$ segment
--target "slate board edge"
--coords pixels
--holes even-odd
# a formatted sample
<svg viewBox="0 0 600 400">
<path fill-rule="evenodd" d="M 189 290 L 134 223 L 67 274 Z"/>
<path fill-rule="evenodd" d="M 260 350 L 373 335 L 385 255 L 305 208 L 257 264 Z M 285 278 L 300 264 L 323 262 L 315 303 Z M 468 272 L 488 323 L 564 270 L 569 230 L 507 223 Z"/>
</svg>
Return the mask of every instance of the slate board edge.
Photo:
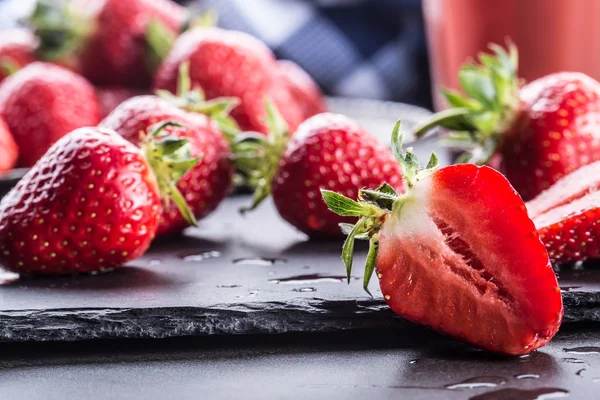
<svg viewBox="0 0 600 400">
<path fill-rule="evenodd" d="M 0 311 L 0 342 L 57 341 L 72 341 L 117 338 L 142 339 L 155 339 L 186 336 L 273 334 L 371 329 L 400 329 L 410 323 L 394 315 L 382 300 L 336 301 L 306 298 L 285 302 L 260 302 L 202 307 L 115 308 Z M 576 293 L 565 293 L 565 322 L 600 322 L 600 293 Z"/>
</svg>

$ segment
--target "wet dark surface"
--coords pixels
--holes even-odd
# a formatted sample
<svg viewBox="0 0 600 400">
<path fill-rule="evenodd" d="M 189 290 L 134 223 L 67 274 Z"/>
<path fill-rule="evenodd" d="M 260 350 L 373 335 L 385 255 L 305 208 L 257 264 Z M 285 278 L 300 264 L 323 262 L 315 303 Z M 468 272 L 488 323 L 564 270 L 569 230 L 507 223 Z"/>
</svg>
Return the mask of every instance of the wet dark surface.
<svg viewBox="0 0 600 400">
<path fill-rule="evenodd" d="M 67 398 L 148 399 L 394 399 L 546 399 L 564 396 L 574 399 L 595 399 L 600 389 L 600 353 L 594 350 L 600 341 L 599 326 L 589 325 L 565 326 L 550 345 L 525 357 L 498 357 L 472 348 L 413 325 L 405 329 L 319 334 L 301 334 L 182 338 L 162 340 L 121 340 L 66 343 L 0 344 L 0 383 L 2 387 L 2 399 L 63 399 Z M 583 353 L 572 348 L 587 348 Z"/>
<path fill-rule="evenodd" d="M 236 211 L 250 199 L 245 196 L 236 196 L 227 200 L 215 214 L 202 222 L 202 226 L 169 243 L 157 243 L 147 255 L 123 269 L 102 275 L 21 280 L 10 274 L 4 274 L 4 282 L 0 287 L 0 341 L 101 339 L 106 338 L 161 338 L 173 336 L 331 331 L 373 328 L 401 328 L 411 325 L 395 316 L 383 302 L 375 278 L 371 282 L 372 299 L 363 291 L 360 281 L 361 268 L 355 268 L 356 277 L 347 285 L 340 257 L 341 241 L 325 242 L 310 242 L 278 217 L 270 202 L 243 218 Z M 559 273 L 566 309 L 565 321 L 600 321 L 600 269 L 591 264 L 565 269 Z M 355 266 L 363 263 L 366 249 L 359 246 Z"/>
</svg>

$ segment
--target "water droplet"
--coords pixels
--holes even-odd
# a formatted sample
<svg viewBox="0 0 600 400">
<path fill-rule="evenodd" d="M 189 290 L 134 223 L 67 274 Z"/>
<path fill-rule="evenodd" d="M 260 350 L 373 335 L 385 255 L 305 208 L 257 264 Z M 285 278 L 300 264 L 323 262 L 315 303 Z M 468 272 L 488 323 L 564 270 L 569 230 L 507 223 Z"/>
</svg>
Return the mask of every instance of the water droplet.
<svg viewBox="0 0 600 400">
<path fill-rule="evenodd" d="M 297 292 L 305 293 L 306 292 L 316 292 L 316 289 L 311 287 L 301 287 L 303 288 L 298 288 L 292 289 L 292 291 Z"/>
<path fill-rule="evenodd" d="M 583 355 L 596 354 L 600 354 L 600 347 L 592 346 L 584 346 L 582 347 L 568 348 L 564 348 L 563 350 L 568 353 L 573 354 Z"/>
<path fill-rule="evenodd" d="M 150 259 L 148 262 L 149 265 L 153 266 L 160 265 L 162 264 L 162 260 L 158 259 Z"/>
<path fill-rule="evenodd" d="M 19 274 L 11 272 L 0 270 L 0 285 L 7 284 L 11 283 L 18 280 L 19 278 Z"/>
<path fill-rule="evenodd" d="M 560 287 L 561 291 L 566 292 L 570 292 L 572 290 L 579 289 L 583 286 L 564 286 Z"/>
<path fill-rule="evenodd" d="M 515 375 L 515 378 L 518 379 L 537 379 L 541 376 L 540 375 L 534 374 L 522 374 L 518 375 Z"/>
<path fill-rule="evenodd" d="M 575 373 L 578 376 L 582 376 L 583 372 L 587 370 L 584 368 L 583 368 L 579 370 Z"/>
<path fill-rule="evenodd" d="M 445 387 L 452 390 L 457 389 L 465 389 L 486 388 L 496 387 L 506 383 L 505 379 L 501 377 L 487 376 L 483 376 L 481 377 L 476 377 L 465 380 L 459 383 L 447 385 Z"/>
<path fill-rule="evenodd" d="M 282 264 L 287 262 L 287 260 L 279 258 L 275 258 L 253 257 L 248 257 L 246 258 L 242 258 L 233 260 L 233 263 L 237 265 L 248 265 L 267 266 L 271 266 L 277 264 Z"/>
<path fill-rule="evenodd" d="M 597 378 L 593 378 L 592 381 L 592 382 L 597 383 L 599 383 L 600 381 L 600 377 L 595 377 Z"/>
<path fill-rule="evenodd" d="M 412 359 L 414 360 L 410 360 L 409 363 L 410 364 L 414 365 L 415 364 L 418 362 L 418 359 Z"/>
<path fill-rule="evenodd" d="M 566 390 L 558 388 L 546 388 L 526 389 L 504 388 L 470 397 L 469 400 L 503 400 L 507 399 L 522 400 L 543 400 L 567 397 L 569 392 Z"/>
<path fill-rule="evenodd" d="M 182 259 L 187 262 L 199 262 L 207 259 L 220 257 L 221 253 L 217 251 L 208 251 L 206 252 L 202 252 L 202 253 L 183 255 Z"/>
<path fill-rule="evenodd" d="M 568 363 L 575 364 L 588 364 L 583 360 L 575 358 L 563 358 L 562 360 Z"/>
<path fill-rule="evenodd" d="M 258 295 L 259 291 L 260 290 L 253 290 L 248 293 L 248 297 L 256 297 Z"/>
<path fill-rule="evenodd" d="M 218 288 L 237 288 L 242 286 L 240 285 L 233 284 L 231 285 L 217 285 Z"/>
<path fill-rule="evenodd" d="M 340 275 L 334 275 L 312 274 L 306 275 L 300 275 L 291 277 L 275 279 L 270 279 L 268 282 L 278 284 L 303 284 L 326 283 L 336 283 L 347 282 L 347 277 Z M 360 279 L 356 277 L 352 277 L 353 280 Z"/>
</svg>

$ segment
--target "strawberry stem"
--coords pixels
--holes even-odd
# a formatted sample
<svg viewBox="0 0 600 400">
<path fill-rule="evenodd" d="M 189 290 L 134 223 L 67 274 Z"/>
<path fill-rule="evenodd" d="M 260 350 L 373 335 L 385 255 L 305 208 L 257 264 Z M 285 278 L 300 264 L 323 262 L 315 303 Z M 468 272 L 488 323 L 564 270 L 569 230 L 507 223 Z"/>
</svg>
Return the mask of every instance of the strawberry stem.
<svg viewBox="0 0 600 400">
<path fill-rule="evenodd" d="M 157 183 L 162 202 L 167 212 L 170 208 L 170 202 L 173 201 L 186 221 L 191 225 L 196 226 L 197 222 L 195 217 L 188 205 L 184 197 L 176 186 L 179 181 L 189 169 L 197 165 L 199 158 L 192 158 L 190 152 L 190 144 L 187 139 L 174 137 L 165 134 L 164 131 L 167 127 L 176 127 L 185 128 L 181 125 L 171 121 L 163 121 L 151 126 L 142 141 L 142 151 L 156 178 Z"/>
</svg>

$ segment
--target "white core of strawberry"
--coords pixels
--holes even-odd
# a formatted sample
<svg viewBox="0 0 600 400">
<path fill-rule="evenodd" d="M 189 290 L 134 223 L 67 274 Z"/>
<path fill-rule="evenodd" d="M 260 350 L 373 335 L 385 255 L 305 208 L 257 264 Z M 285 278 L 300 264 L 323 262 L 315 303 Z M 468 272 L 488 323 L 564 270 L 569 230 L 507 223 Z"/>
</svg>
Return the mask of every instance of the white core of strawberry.
<svg viewBox="0 0 600 400">
<path fill-rule="evenodd" d="M 394 236 L 411 235 L 415 234 L 422 235 L 430 235 L 438 230 L 434 223 L 429 216 L 428 208 L 429 196 L 431 189 L 431 184 L 429 179 L 424 179 L 414 184 L 410 191 L 398 198 L 395 203 L 392 214 L 392 218 L 388 218 L 383 226 L 392 225 L 395 227 L 394 232 Z"/>
</svg>

